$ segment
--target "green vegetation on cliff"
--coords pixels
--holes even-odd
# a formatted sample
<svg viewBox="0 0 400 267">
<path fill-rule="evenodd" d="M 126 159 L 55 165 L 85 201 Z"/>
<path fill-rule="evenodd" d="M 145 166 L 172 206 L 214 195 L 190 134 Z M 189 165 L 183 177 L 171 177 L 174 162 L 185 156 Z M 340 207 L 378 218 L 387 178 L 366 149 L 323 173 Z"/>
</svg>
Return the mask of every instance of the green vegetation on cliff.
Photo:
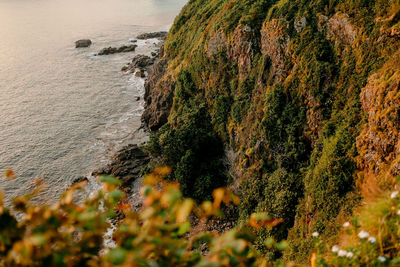
<svg viewBox="0 0 400 267">
<path fill-rule="evenodd" d="M 238 208 L 239 221 L 245 220 L 254 212 L 266 212 L 272 216 L 283 219 L 284 223 L 271 230 L 260 230 L 259 239 L 256 243 L 259 249 L 272 259 L 283 256 L 285 260 L 308 261 L 313 245 L 312 232 L 318 231 L 324 240 L 332 243 L 340 236 L 340 226 L 362 201 L 368 179 L 376 179 L 381 191 L 391 190 L 395 183 L 394 177 L 400 174 L 396 133 L 400 129 L 398 107 L 398 76 L 394 75 L 400 67 L 394 59 L 399 55 L 400 21 L 400 1 L 328 0 L 297 1 L 279 0 L 204 1 L 190 0 L 176 19 L 166 40 L 163 57 L 168 61 L 165 77 L 174 80 L 176 86 L 168 123 L 152 137 L 149 147 L 151 153 L 173 167 L 175 178 L 184 184 L 184 194 L 203 200 L 216 187 L 228 182 L 240 195 L 241 202 Z M 264 244 L 268 237 L 289 240 L 290 248 L 283 253 L 272 250 Z M 224 156 L 222 144 L 236 156 L 226 158 L 230 163 L 230 177 L 219 169 Z M 387 97 L 389 107 L 382 108 L 382 101 L 374 104 L 373 90 L 368 88 L 379 86 L 381 92 L 375 97 Z M 373 82 L 370 77 L 379 70 L 387 79 Z M 380 114 L 380 108 L 388 117 L 374 119 L 375 114 Z M 193 124 L 193 114 L 201 114 L 201 119 Z M 166 136 L 175 138 L 173 147 Z M 384 136 L 385 128 L 390 130 L 389 136 Z M 388 83 L 382 87 L 376 83 Z M 160 91 L 156 84 L 153 90 Z M 177 136 L 191 136 L 182 139 Z"/>
</svg>

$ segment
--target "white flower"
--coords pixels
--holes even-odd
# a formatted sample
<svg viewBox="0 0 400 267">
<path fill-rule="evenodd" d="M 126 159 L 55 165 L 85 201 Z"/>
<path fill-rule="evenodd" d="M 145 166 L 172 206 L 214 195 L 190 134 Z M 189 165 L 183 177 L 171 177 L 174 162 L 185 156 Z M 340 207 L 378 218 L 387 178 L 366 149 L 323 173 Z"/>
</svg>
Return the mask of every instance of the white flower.
<svg viewBox="0 0 400 267">
<path fill-rule="evenodd" d="M 393 193 L 392 191 L 391 197 L 392 199 L 396 198 L 399 193 L 399 191 L 394 191 Z"/>
<path fill-rule="evenodd" d="M 346 257 L 351 259 L 354 255 L 352 252 L 348 252 L 346 255 Z"/>
<path fill-rule="evenodd" d="M 339 250 L 338 255 L 339 257 L 343 257 L 347 255 L 347 251 L 345 250 Z"/>
<path fill-rule="evenodd" d="M 347 228 L 348 226 L 349 228 L 350 224 L 349 222 L 345 222 L 343 225 L 343 227 Z"/>
<path fill-rule="evenodd" d="M 379 256 L 378 259 L 380 262 L 385 262 L 386 261 L 386 257 L 382 256 Z"/>
<path fill-rule="evenodd" d="M 400 215 L 400 210 L 398 210 L 397 213 L 397 215 Z"/>
<path fill-rule="evenodd" d="M 358 234 L 358 237 L 361 239 L 368 238 L 369 237 L 369 233 L 363 230 Z"/>
<path fill-rule="evenodd" d="M 319 233 L 317 232 L 313 232 L 312 235 L 314 237 L 318 237 L 319 235 Z"/>
<path fill-rule="evenodd" d="M 336 245 L 334 245 L 331 250 L 334 254 L 335 253 L 339 251 L 339 247 Z"/>
<path fill-rule="evenodd" d="M 368 239 L 368 242 L 372 243 L 376 243 L 376 238 L 372 236 L 371 235 Z"/>
</svg>

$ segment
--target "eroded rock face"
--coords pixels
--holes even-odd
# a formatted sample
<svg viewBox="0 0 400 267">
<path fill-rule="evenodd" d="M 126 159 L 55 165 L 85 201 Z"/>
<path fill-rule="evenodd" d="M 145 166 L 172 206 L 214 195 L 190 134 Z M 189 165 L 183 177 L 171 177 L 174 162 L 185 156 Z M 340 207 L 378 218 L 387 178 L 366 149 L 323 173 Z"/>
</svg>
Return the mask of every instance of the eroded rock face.
<svg viewBox="0 0 400 267">
<path fill-rule="evenodd" d="M 364 127 L 362 132 L 357 139 L 357 146 L 361 159 L 359 162 L 360 168 L 370 169 L 378 173 L 384 165 L 388 165 L 390 173 L 395 176 L 400 175 L 400 161 L 399 163 L 400 150 L 400 72 L 399 68 L 400 64 L 400 57 L 398 54 L 392 61 L 387 64 L 379 71 L 370 77 L 366 86 L 362 91 L 360 95 L 363 110 L 368 114 L 368 122 Z"/>
<path fill-rule="evenodd" d="M 233 34 L 233 40 L 231 46 L 229 50 L 229 56 L 232 60 L 237 61 L 239 69 L 239 80 L 250 71 L 252 61 L 254 57 L 254 52 L 253 47 L 255 42 L 254 31 L 249 26 L 245 25 L 239 25 L 235 30 Z"/>
<path fill-rule="evenodd" d="M 208 43 L 206 54 L 208 58 L 213 58 L 214 55 L 221 51 L 225 48 L 227 48 L 228 42 L 224 32 L 222 30 L 219 31 L 213 34 Z"/>
<path fill-rule="evenodd" d="M 289 26 L 286 20 L 280 19 L 273 19 L 264 24 L 261 31 L 261 44 L 262 54 L 270 57 L 272 64 L 274 75 L 277 80 L 281 80 L 285 76 L 287 72 L 287 64 L 286 64 L 288 52 L 288 45 L 290 41 L 290 38 L 288 34 L 288 28 Z"/>
<path fill-rule="evenodd" d="M 348 15 L 340 13 L 336 13 L 335 15 L 330 18 L 322 15 L 319 16 L 319 22 L 318 26 L 321 31 L 325 26 L 328 39 L 329 38 L 334 38 L 338 41 L 344 44 L 348 45 L 352 44 L 355 40 L 356 36 L 356 30 L 350 22 L 348 18 Z"/>
<path fill-rule="evenodd" d="M 112 159 L 110 164 L 103 168 L 95 171 L 93 173 L 94 176 L 101 175 L 110 175 L 118 178 L 122 183 L 122 187 L 128 187 L 137 179 L 141 177 L 141 171 L 147 164 L 150 160 L 150 156 L 136 145 L 128 145 L 113 155 Z"/>
<path fill-rule="evenodd" d="M 145 84 L 145 109 L 141 119 L 143 124 L 152 131 L 156 131 L 167 122 L 173 102 L 173 98 L 175 87 L 175 83 L 171 76 L 167 74 L 167 70 L 168 58 L 162 58 L 156 61 L 150 74 Z M 163 48 L 160 51 L 160 56 L 163 57 Z"/>
</svg>

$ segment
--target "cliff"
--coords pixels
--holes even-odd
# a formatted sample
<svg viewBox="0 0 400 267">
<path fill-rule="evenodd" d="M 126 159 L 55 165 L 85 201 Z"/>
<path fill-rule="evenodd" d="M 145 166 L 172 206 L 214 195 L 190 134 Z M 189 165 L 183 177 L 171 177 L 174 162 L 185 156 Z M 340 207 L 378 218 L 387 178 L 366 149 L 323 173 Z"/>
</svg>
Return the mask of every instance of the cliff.
<svg viewBox="0 0 400 267">
<path fill-rule="evenodd" d="M 239 221 L 256 211 L 265 211 L 285 222 L 272 230 L 260 230 L 258 245 L 271 259 L 282 256 L 279 251 L 269 250 L 263 241 L 270 236 L 280 239 L 288 239 L 291 248 L 282 255 L 288 260 L 305 261 L 312 246 L 311 232 L 317 231 L 329 240 L 334 240 L 339 232 L 339 226 L 371 192 L 382 192 L 393 188 L 396 176 L 400 175 L 400 114 L 399 110 L 400 68 L 400 7 L 398 1 L 325 1 L 321 0 L 305 1 L 272 0 L 210 1 L 191 0 L 183 9 L 169 32 L 161 56 L 146 84 L 146 107 L 142 120 L 154 133 L 147 148 L 154 157 L 173 167 L 171 178 L 179 181 L 185 194 L 198 199 L 207 199 L 213 188 L 228 184 L 240 195 L 241 201 L 237 211 Z"/>
</svg>

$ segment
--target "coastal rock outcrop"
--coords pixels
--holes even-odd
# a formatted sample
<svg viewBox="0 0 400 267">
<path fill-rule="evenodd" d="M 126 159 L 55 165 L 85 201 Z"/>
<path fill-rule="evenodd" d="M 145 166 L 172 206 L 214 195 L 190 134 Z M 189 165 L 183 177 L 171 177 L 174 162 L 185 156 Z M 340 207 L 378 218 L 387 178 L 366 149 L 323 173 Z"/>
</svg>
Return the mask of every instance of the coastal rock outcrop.
<svg viewBox="0 0 400 267">
<path fill-rule="evenodd" d="M 114 47 L 103 48 L 102 51 L 101 49 L 97 55 L 101 56 L 102 55 L 106 55 L 118 53 L 134 52 L 137 47 L 137 45 L 131 45 L 127 46 L 125 45 L 118 48 Z"/>
<path fill-rule="evenodd" d="M 128 64 L 120 70 L 133 73 L 137 70 L 135 69 L 139 69 L 144 72 L 145 71 L 149 72 L 151 71 L 151 67 L 154 63 L 156 60 L 156 58 L 157 54 L 155 57 L 151 57 L 144 55 L 137 55 L 132 59 L 131 63 Z"/>
<path fill-rule="evenodd" d="M 128 145 L 122 149 L 112 156 L 110 164 L 105 167 L 95 171 L 93 173 L 94 176 L 103 175 L 111 175 L 118 178 L 122 182 L 122 186 L 128 189 L 131 184 L 137 179 L 141 177 L 141 171 L 147 164 L 150 160 L 150 158 L 146 152 L 145 152 L 136 145 Z"/>
<path fill-rule="evenodd" d="M 172 107 L 174 91 L 176 86 L 173 77 L 167 74 L 168 57 L 163 57 L 163 48 L 160 51 L 160 59 L 156 61 L 150 74 L 145 84 L 145 110 L 142 116 L 142 122 L 146 127 L 152 131 L 156 131 L 167 122 Z"/>
<path fill-rule="evenodd" d="M 166 70 L 168 59 L 161 59 L 154 64 L 153 69 L 149 77 L 146 82 L 145 87 L 145 93 L 144 97 L 145 101 L 145 109 L 142 115 L 142 122 L 146 127 L 152 131 L 156 131 L 168 121 L 168 117 L 172 107 L 173 99 L 175 88 L 175 83 L 172 76 L 168 75 L 164 76 L 167 70 Z"/>
<path fill-rule="evenodd" d="M 75 47 L 78 48 L 82 48 L 89 47 L 92 43 L 93 42 L 89 39 L 82 39 L 75 42 Z"/>
<path fill-rule="evenodd" d="M 154 38 L 163 39 L 167 36 L 168 32 L 164 31 L 160 31 L 158 32 L 144 33 L 137 36 L 136 38 L 140 40 L 144 40 Z"/>
</svg>

